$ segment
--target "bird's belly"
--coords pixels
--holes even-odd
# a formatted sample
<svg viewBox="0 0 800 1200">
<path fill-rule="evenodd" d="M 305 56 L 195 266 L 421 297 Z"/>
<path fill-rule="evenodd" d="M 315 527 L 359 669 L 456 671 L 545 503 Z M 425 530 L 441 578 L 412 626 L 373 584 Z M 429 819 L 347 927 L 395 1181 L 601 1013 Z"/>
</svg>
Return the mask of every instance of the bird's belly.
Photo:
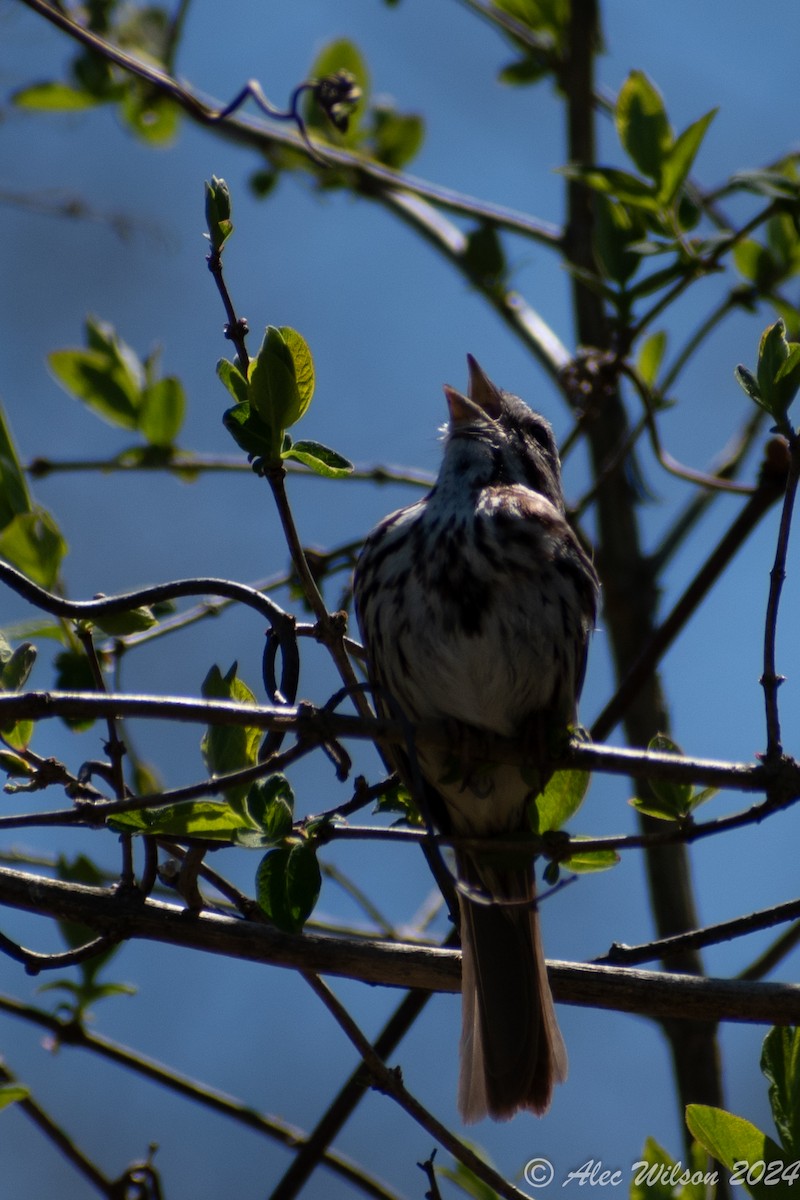
<svg viewBox="0 0 800 1200">
<path fill-rule="evenodd" d="M 419 720 L 454 719 L 504 736 L 513 737 L 531 714 L 551 708 L 566 666 L 558 656 L 564 637 L 546 615 L 534 621 L 523 607 L 516 615 L 505 610 L 502 619 L 487 613 L 479 633 L 466 634 L 450 621 L 410 622 L 407 634 L 406 669 L 396 683 L 395 693 L 399 702 Z"/>
</svg>

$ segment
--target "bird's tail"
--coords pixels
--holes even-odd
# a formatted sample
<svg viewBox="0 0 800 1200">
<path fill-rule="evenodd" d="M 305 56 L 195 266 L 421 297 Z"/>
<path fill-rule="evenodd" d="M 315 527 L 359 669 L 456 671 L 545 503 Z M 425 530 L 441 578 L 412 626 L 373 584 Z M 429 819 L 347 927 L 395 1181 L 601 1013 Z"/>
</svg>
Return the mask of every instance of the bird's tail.
<svg viewBox="0 0 800 1200">
<path fill-rule="evenodd" d="M 514 903 L 482 903 L 460 893 L 462 956 L 462 1033 L 460 1055 L 459 1109 L 464 1122 L 474 1122 L 488 1115 L 497 1120 L 506 1120 L 523 1108 L 542 1116 L 549 1106 L 554 1084 L 567 1078 L 567 1054 L 557 1023 L 547 975 L 534 900 L 535 886 L 531 867 L 505 868 L 477 866 L 470 856 L 458 855 L 459 880 L 478 892 Z"/>
</svg>

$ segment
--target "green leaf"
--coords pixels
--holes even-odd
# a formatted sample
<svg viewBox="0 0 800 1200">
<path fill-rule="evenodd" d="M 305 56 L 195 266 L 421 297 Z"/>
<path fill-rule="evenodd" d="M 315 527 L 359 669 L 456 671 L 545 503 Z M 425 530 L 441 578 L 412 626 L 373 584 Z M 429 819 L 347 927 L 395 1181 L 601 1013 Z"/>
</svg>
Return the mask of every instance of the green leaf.
<svg viewBox="0 0 800 1200">
<path fill-rule="evenodd" d="M 548 42 L 552 42 L 554 49 L 562 45 L 569 29 L 570 9 L 569 0 L 494 0 L 494 6 L 510 15 L 533 32 L 540 35 Z"/>
<path fill-rule="evenodd" d="M 36 647 L 30 643 L 24 643 L 12 651 L 0 634 L 0 691 L 7 693 L 21 690 L 28 678 L 35 663 L 37 655 Z"/>
<path fill-rule="evenodd" d="M 623 203 L 647 212 L 657 212 L 659 208 L 655 187 L 631 173 L 614 168 L 600 167 L 583 167 L 575 165 L 570 165 L 559 169 L 559 173 L 582 183 L 594 191 L 613 197 Z"/>
<path fill-rule="evenodd" d="M 386 789 L 376 800 L 373 812 L 378 813 L 400 814 L 401 820 L 394 824 L 408 825 L 414 827 L 424 827 L 424 822 L 411 794 L 405 786 L 399 780 L 391 784 Z"/>
<path fill-rule="evenodd" d="M 767 244 L 782 278 L 796 274 L 800 266 L 800 234 L 796 226 L 794 215 L 786 212 L 779 212 L 769 219 L 765 228 Z"/>
<path fill-rule="evenodd" d="M 67 545 L 52 517 L 44 509 L 16 515 L 0 532 L 0 557 L 10 562 L 31 580 L 46 588 L 52 588 L 57 578 L 60 565 L 67 550 Z"/>
<path fill-rule="evenodd" d="M 581 770 L 560 770 L 553 773 L 543 791 L 536 798 L 535 803 L 538 813 L 537 832 L 542 833 L 561 829 L 575 814 L 583 803 L 590 781 L 590 772 Z"/>
<path fill-rule="evenodd" d="M 181 112 L 179 108 L 172 100 L 156 91 L 152 86 L 134 80 L 125 88 L 120 107 L 121 116 L 135 135 L 146 143 L 160 147 L 168 146 L 176 137 L 179 128 Z"/>
<path fill-rule="evenodd" d="M 60 384 L 71 394 L 79 399 L 109 423 L 128 429 L 135 429 L 138 424 L 138 411 L 145 382 L 145 373 L 143 365 L 132 349 L 118 337 L 113 327 L 89 317 L 86 324 L 87 350 L 69 349 L 52 352 L 48 357 L 50 369 Z"/>
<path fill-rule="evenodd" d="M 24 686 L 35 663 L 37 652 L 36 647 L 30 643 L 24 643 L 13 650 L 0 634 L 0 692 L 8 694 L 20 691 Z M 0 732 L 6 744 L 14 750 L 22 750 L 27 748 L 32 738 L 35 726 L 32 720 L 12 720 L 0 725 Z M 21 760 L 24 766 L 23 775 L 30 774 L 30 768 Z M 8 763 L 4 769 L 9 771 Z"/>
<path fill-rule="evenodd" d="M 775 261 L 769 250 L 758 242 L 752 239 L 746 239 L 736 244 L 733 250 L 733 259 L 735 267 L 745 279 L 755 284 L 760 291 L 767 291 L 778 281 L 780 273 Z"/>
<path fill-rule="evenodd" d="M 630 1189 L 629 1200 L 672 1200 L 674 1189 L 669 1185 L 658 1182 L 637 1183 L 640 1172 L 647 1178 L 647 1170 L 640 1167 L 637 1161 Z M 640 1161 L 660 1174 L 662 1169 L 670 1170 L 674 1165 L 674 1159 L 652 1138 L 648 1138 L 645 1143 Z"/>
<path fill-rule="evenodd" d="M 54 660 L 56 689 L 68 691 L 94 692 L 98 689 L 87 658 L 83 651 L 67 649 L 59 653 Z M 91 727 L 93 723 L 92 717 L 68 718 L 61 718 L 67 726 L 74 731 L 82 731 Z"/>
<path fill-rule="evenodd" d="M 120 637 L 145 631 L 154 627 L 158 622 L 153 610 L 146 606 L 142 606 L 120 613 L 109 613 L 92 617 L 92 624 L 96 625 L 102 632 L 112 637 Z"/>
<path fill-rule="evenodd" d="M 142 394 L 139 412 L 138 427 L 150 444 L 155 446 L 166 447 L 173 446 L 184 420 L 186 404 L 185 394 L 182 385 L 178 379 L 173 377 L 167 377 L 150 384 Z"/>
<path fill-rule="evenodd" d="M 690 1144 L 688 1165 L 684 1167 L 680 1159 L 677 1163 L 655 1139 L 647 1138 L 641 1157 L 632 1167 L 633 1175 L 629 1194 L 630 1200 L 710 1200 L 714 1193 L 708 1187 L 708 1176 L 715 1173 L 709 1169 L 708 1156 L 702 1146 L 695 1141 Z"/>
<path fill-rule="evenodd" d="M 784 320 L 780 319 L 765 330 L 760 341 L 757 374 L 758 387 L 762 403 L 779 424 L 785 420 L 789 408 L 800 386 L 800 345 L 786 341 Z"/>
<path fill-rule="evenodd" d="M 257 413 L 266 427 L 272 432 L 272 438 L 278 454 L 283 431 L 292 425 L 302 405 L 291 353 L 281 333 L 276 327 L 268 326 L 257 356 L 251 360 L 248 369 L 249 399 L 251 410 Z"/>
<path fill-rule="evenodd" d="M 647 337 L 640 348 L 637 363 L 637 369 L 641 377 L 649 387 L 654 387 L 667 345 L 667 335 L 665 331 L 658 331 Z"/>
<path fill-rule="evenodd" d="M 292 828 L 294 804 L 294 794 L 288 780 L 280 773 L 252 785 L 248 792 L 245 803 L 247 813 L 254 826 L 261 830 L 267 842 L 281 842 L 291 833 Z"/>
<path fill-rule="evenodd" d="M 497 1200 L 497 1192 L 474 1172 L 470 1167 L 463 1163 L 454 1160 L 453 1167 L 447 1166 L 436 1167 L 436 1175 L 440 1176 L 451 1181 L 459 1190 L 464 1195 L 474 1200 Z M 427 1191 L 426 1197 L 435 1194 Z"/>
<path fill-rule="evenodd" d="M 771 411 L 775 411 L 773 402 L 774 396 L 773 384 L 779 370 L 788 356 L 789 351 L 785 336 L 785 328 L 782 321 L 778 320 L 763 332 L 760 340 L 757 371 L 757 379 L 761 395 L 770 406 Z"/>
<path fill-rule="evenodd" d="M 30 512 L 32 507 L 25 477 L 4 411 L 0 406 L 0 529 L 5 528 L 14 516 Z"/>
<path fill-rule="evenodd" d="M 227 239 L 233 231 L 231 198 L 228 186 L 224 179 L 212 176 L 211 181 L 205 183 L 205 212 L 209 239 L 214 250 L 219 252 Z"/>
<path fill-rule="evenodd" d="M 593 235 L 594 251 L 598 266 L 604 276 L 624 286 L 637 269 L 641 260 L 641 253 L 630 248 L 642 235 L 644 231 L 640 221 L 634 222 L 625 206 L 607 196 L 601 194 L 596 197 L 595 220 Z"/>
<path fill-rule="evenodd" d="M 237 403 L 245 403 L 248 399 L 248 385 L 247 380 L 235 363 L 225 359 L 220 359 L 216 367 L 217 375 Z"/>
<path fill-rule="evenodd" d="M 57 878 L 68 883 L 76 883 L 93 887 L 102 887 L 106 880 L 96 866 L 86 855 L 78 854 L 72 860 L 60 855 L 56 864 Z M 120 945 L 111 945 L 100 950 L 91 958 L 84 961 L 78 965 L 82 981 L 79 988 L 92 987 L 100 969 L 119 951 Z M 60 933 L 67 947 L 73 950 L 96 938 L 97 930 L 78 922 L 60 919 L 58 923 Z"/>
<path fill-rule="evenodd" d="M 0 1086 L 0 1109 L 7 1107 L 14 1103 L 27 1099 L 30 1095 L 30 1091 L 27 1087 L 17 1084 L 5 1084 Z"/>
<path fill-rule="evenodd" d="M 619 854 L 612 850 L 592 850 L 582 851 L 576 846 L 567 858 L 559 860 L 559 866 L 579 874 L 607 870 L 617 865 L 620 860 Z M 573 836 L 572 841 L 578 843 L 582 840 L 580 836 Z"/>
<path fill-rule="evenodd" d="M 769 199 L 786 199 L 796 202 L 800 193 L 800 181 L 790 178 L 778 171 L 762 170 L 753 170 L 735 173 L 731 178 L 729 186 L 733 190 L 745 190 L 765 197 Z"/>
<path fill-rule="evenodd" d="M 354 469 L 352 463 L 334 450 L 318 442 L 307 440 L 301 440 L 292 444 L 289 450 L 285 451 L 281 456 L 285 459 L 291 459 L 301 462 L 317 474 L 329 478 L 338 478 L 348 476 Z"/>
<path fill-rule="evenodd" d="M 30 778 L 35 774 L 35 769 L 24 759 L 17 754 L 7 750 L 0 750 L 0 770 L 4 771 L 10 778 Z"/>
<path fill-rule="evenodd" d="M 769 1083 L 769 1098 L 773 1119 L 784 1149 L 790 1159 L 800 1159 L 800 1028 L 782 1027 L 773 1027 L 768 1033 L 763 1043 L 761 1059 L 761 1069 Z"/>
<path fill-rule="evenodd" d="M 111 64 L 98 53 L 88 48 L 76 55 L 71 64 L 71 74 L 76 84 L 99 102 L 113 102 L 122 98 L 126 84 L 116 81 Z M 108 32 L 108 24 L 101 18 L 99 24 L 99 31 Z M 105 0 L 99 1 L 105 4 Z M 92 27 L 96 27 L 93 21 Z"/>
<path fill-rule="evenodd" d="M 243 402 L 225 411 L 223 415 L 223 424 L 242 450 L 252 457 L 262 457 L 271 463 L 280 457 L 281 438 L 273 433 L 269 426 L 264 422 L 258 413 L 252 410 L 249 402 Z"/>
<path fill-rule="evenodd" d="M 201 742 L 201 749 L 206 766 L 211 774 L 220 775 L 253 765 L 257 760 L 261 731 L 256 726 L 220 726 L 210 725 Z M 234 663 L 224 677 L 216 665 L 211 668 L 203 683 L 201 691 L 204 698 L 232 700 L 240 704 L 255 704 L 255 697 L 252 691 L 237 675 L 237 663 Z M 238 804 L 247 793 L 249 785 L 245 784 L 228 790 L 225 794 L 228 800 Z"/>
<path fill-rule="evenodd" d="M 730 1171 L 734 1170 L 738 1164 L 746 1163 L 742 1180 L 751 1196 L 758 1200 L 769 1200 L 776 1195 L 776 1187 L 766 1185 L 762 1179 L 748 1178 L 747 1172 L 760 1164 L 776 1163 L 784 1158 L 782 1150 L 774 1141 L 745 1119 L 714 1107 L 690 1103 L 686 1109 L 686 1122 L 691 1133 L 710 1153 Z"/>
<path fill-rule="evenodd" d="M 686 274 L 686 267 L 678 260 L 669 266 L 656 271 L 642 279 L 629 289 L 628 294 L 631 299 L 640 299 L 648 296 L 668 286 Z"/>
<path fill-rule="evenodd" d="M 682 817 L 688 814 L 691 806 L 692 784 L 682 783 L 653 779 L 650 783 L 650 787 L 655 797 L 661 804 L 664 811 L 671 811 L 675 817 Z M 648 750 L 653 752 L 673 755 L 677 757 L 682 757 L 683 753 L 681 749 L 674 741 L 664 734 L 657 734 L 649 741 Z"/>
<path fill-rule="evenodd" d="M 211 841 L 233 842 L 237 840 L 237 834 L 251 830 L 252 826 L 243 817 L 242 812 L 227 802 L 203 799 L 121 813 L 110 817 L 108 823 L 111 828 L 123 832 L 181 838 L 188 837 Z"/>
<path fill-rule="evenodd" d="M 300 842 L 292 845 L 268 851 L 260 863 L 256 875 L 256 895 L 259 906 L 280 930 L 295 933 L 300 932 L 316 904 L 321 886 L 321 876 L 315 850 L 309 842 Z"/>
<path fill-rule="evenodd" d="M 672 146 L 673 137 L 661 95 L 642 71 L 632 71 L 621 88 L 617 100 L 615 114 L 615 123 L 621 143 L 640 171 L 656 181 L 661 181 L 663 160 Z"/>
<path fill-rule="evenodd" d="M 492 287 L 502 287 L 508 275 L 508 267 L 503 248 L 497 229 L 489 222 L 482 222 L 467 235 L 467 240 L 462 259 L 463 264 L 470 278 L 479 285 Z"/>
<path fill-rule="evenodd" d="M 109 423 L 128 429 L 135 429 L 137 424 L 138 389 L 131 389 L 129 379 L 120 376 L 107 356 L 101 352 L 81 350 L 62 350 L 51 352 L 48 356 L 48 362 L 52 373 L 63 387 L 73 396 L 80 399 Z"/>
<path fill-rule="evenodd" d="M 715 108 L 693 123 L 679 136 L 663 159 L 659 192 L 659 201 L 666 207 L 672 204 L 689 173 L 708 129 L 718 110 Z"/>
<path fill-rule="evenodd" d="M 372 120 L 371 143 L 374 157 L 380 162 L 396 170 L 404 168 L 416 155 L 424 142 L 425 126 L 423 119 L 415 114 L 401 114 L 387 105 L 376 105 L 371 114 Z"/>
<path fill-rule="evenodd" d="M 17 107 L 42 111 L 72 111 L 90 108 L 97 105 L 99 99 L 86 90 L 56 81 L 48 81 L 24 87 L 12 93 L 12 101 Z"/>
<path fill-rule="evenodd" d="M 315 386 L 315 376 L 313 360 L 309 347 L 303 337 L 291 327 L 282 326 L 277 330 L 290 352 L 295 380 L 299 395 L 299 410 L 291 421 L 287 421 L 282 428 L 289 428 L 304 415 L 312 399 Z"/>
<path fill-rule="evenodd" d="M 503 67 L 498 74 L 498 82 L 510 86 L 527 86 L 537 82 L 548 73 L 549 68 L 543 57 L 538 57 L 534 54 L 530 54 Z"/>
<path fill-rule="evenodd" d="M 735 368 L 734 374 L 737 381 L 749 397 L 752 400 L 760 406 L 769 410 L 762 397 L 759 387 L 758 382 L 751 372 L 744 365 L 740 364 Z"/>
</svg>

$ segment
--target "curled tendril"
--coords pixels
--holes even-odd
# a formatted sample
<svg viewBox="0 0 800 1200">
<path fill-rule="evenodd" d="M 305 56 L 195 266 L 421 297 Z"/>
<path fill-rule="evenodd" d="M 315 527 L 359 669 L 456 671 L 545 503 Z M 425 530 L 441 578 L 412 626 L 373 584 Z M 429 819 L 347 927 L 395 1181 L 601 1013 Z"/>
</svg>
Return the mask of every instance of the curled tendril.
<svg viewBox="0 0 800 1200">
<path fill-rule="evenodd" d="M 313 159 L 321 165 L 328 165 L 310 139 L 304 119 L 299 109 L 300 99 L 304 93 L 310 92 L 332 125 L 340 132 L 346 132 L 354 109 L 362 97 L 362 91 L 351 72 L 342 69 L 317 80 L 305 81 L 296 87 L 291 96 L 289 107 L 285 110 L 279 109 L 269 101 L 257 80 L 250 80 L 226 107 L 219 111 L 213 119 L 220 122 L 235 112 L 249 99 L 253 99 L 260 109 L 268 116 L 276 120 L 293 122 Z"/>
<path fill-rule="evenodd" d="M 269 626 L 263 664 L 264 685 L 272 705 L 291 705 L 295 702 L 299 678 L 299 655 L 294 617 L 257 589 L 230 580 L 211 578 L 199 578 L 170 581 L 123 594 L 82 601 L 69 601 L 39 586 L 7 563 L 0 560 L 0 581 L 41 610 L 62 618 L 91 621 L 92 617 L 120 613 L 170 600 L 180 596 L 215 595 L 239 602 L 253 609 L 268 620 Z M 270 753 L 277 749 L 284 734 L 277 732 L 271 736 Z M 281 659 L 280 681 L 275 677 L 278 652 Z"/>
</svg>

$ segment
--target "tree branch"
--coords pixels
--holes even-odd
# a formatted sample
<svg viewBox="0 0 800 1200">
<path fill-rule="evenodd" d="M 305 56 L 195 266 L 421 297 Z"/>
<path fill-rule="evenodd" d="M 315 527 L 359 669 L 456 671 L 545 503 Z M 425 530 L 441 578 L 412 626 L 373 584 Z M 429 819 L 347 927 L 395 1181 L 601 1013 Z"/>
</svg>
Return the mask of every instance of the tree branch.
<svg viewBox="0 0 800 1200">
<path fill-rule="evenodd" d="M 0 868 L 0 902 L 13 908 L 79 922 L 117 939 L 140 938 L 250 961 L 393 987 L 450 992 L 460 991 L 460 954 L 454 950 L 319 935 L 283 933 L 267 925 L 212 913 L 190 914 L 182 907 L 124 892 L 76 884 Z M 796 1023 L 800 1004 L 800 985 L 747 982 L 558 962 L 549 967 L 555 998 L 563 1003 L 635 1013 L 656 1019 L 730 1021 L 787 1025 Z"/>
<path fill-rule="evenodd" d="M 0 1011 L 47 1029 L 59 1047 L 66 1045 L 89 1051 L 168 1089 L 192 1101 L 230 1118 L 240 1124 L 289 1148 L 303 1147 L 308 1137 L 304 1131 L 273 1116 L 266 1116 L 240 1100 L 196 1080 L 86 1028 L 72 1020 L 64 1020 L 55 1015 L 7 996 L 0 995 Z M 399 1200 L 396 1194 L 341 1153 L 326 1147 L 317 1156 L 323 1165 L 375 1200 Z"/>
<path fill-rule="evenodd" d="M 79 42 L 135 77 L 144 80 L 161 94 L 173 100 L 190 118 L 207 127 L 220 127 L 229 139 L 252 147 L 262 153 L 272 145 L 285 146 L 309 158 L 314 149 L 324 152 L 325 161 L 332 167 L 347 168 L 364 187 L 364 195 L 383 190 L 405 192 L 420 196 L 441 207 L 477 220 L 485 221 L 554 247 L 560 246 L 561 232 L 557 227 L 529 216 L 396 171 L 354 151 L 346 150 L 318 140 L 312 142 L 311 152 L 300 135 L 264 122 L 241 117 L 227 116 L 221 122 L 220 117 L 227 107 L 217 102 L 210 102 L 200 94 L 150 63 L 135 58 L 72 20 L 45 0 L 22 0 L 23 4 Z"/>
</svg>

